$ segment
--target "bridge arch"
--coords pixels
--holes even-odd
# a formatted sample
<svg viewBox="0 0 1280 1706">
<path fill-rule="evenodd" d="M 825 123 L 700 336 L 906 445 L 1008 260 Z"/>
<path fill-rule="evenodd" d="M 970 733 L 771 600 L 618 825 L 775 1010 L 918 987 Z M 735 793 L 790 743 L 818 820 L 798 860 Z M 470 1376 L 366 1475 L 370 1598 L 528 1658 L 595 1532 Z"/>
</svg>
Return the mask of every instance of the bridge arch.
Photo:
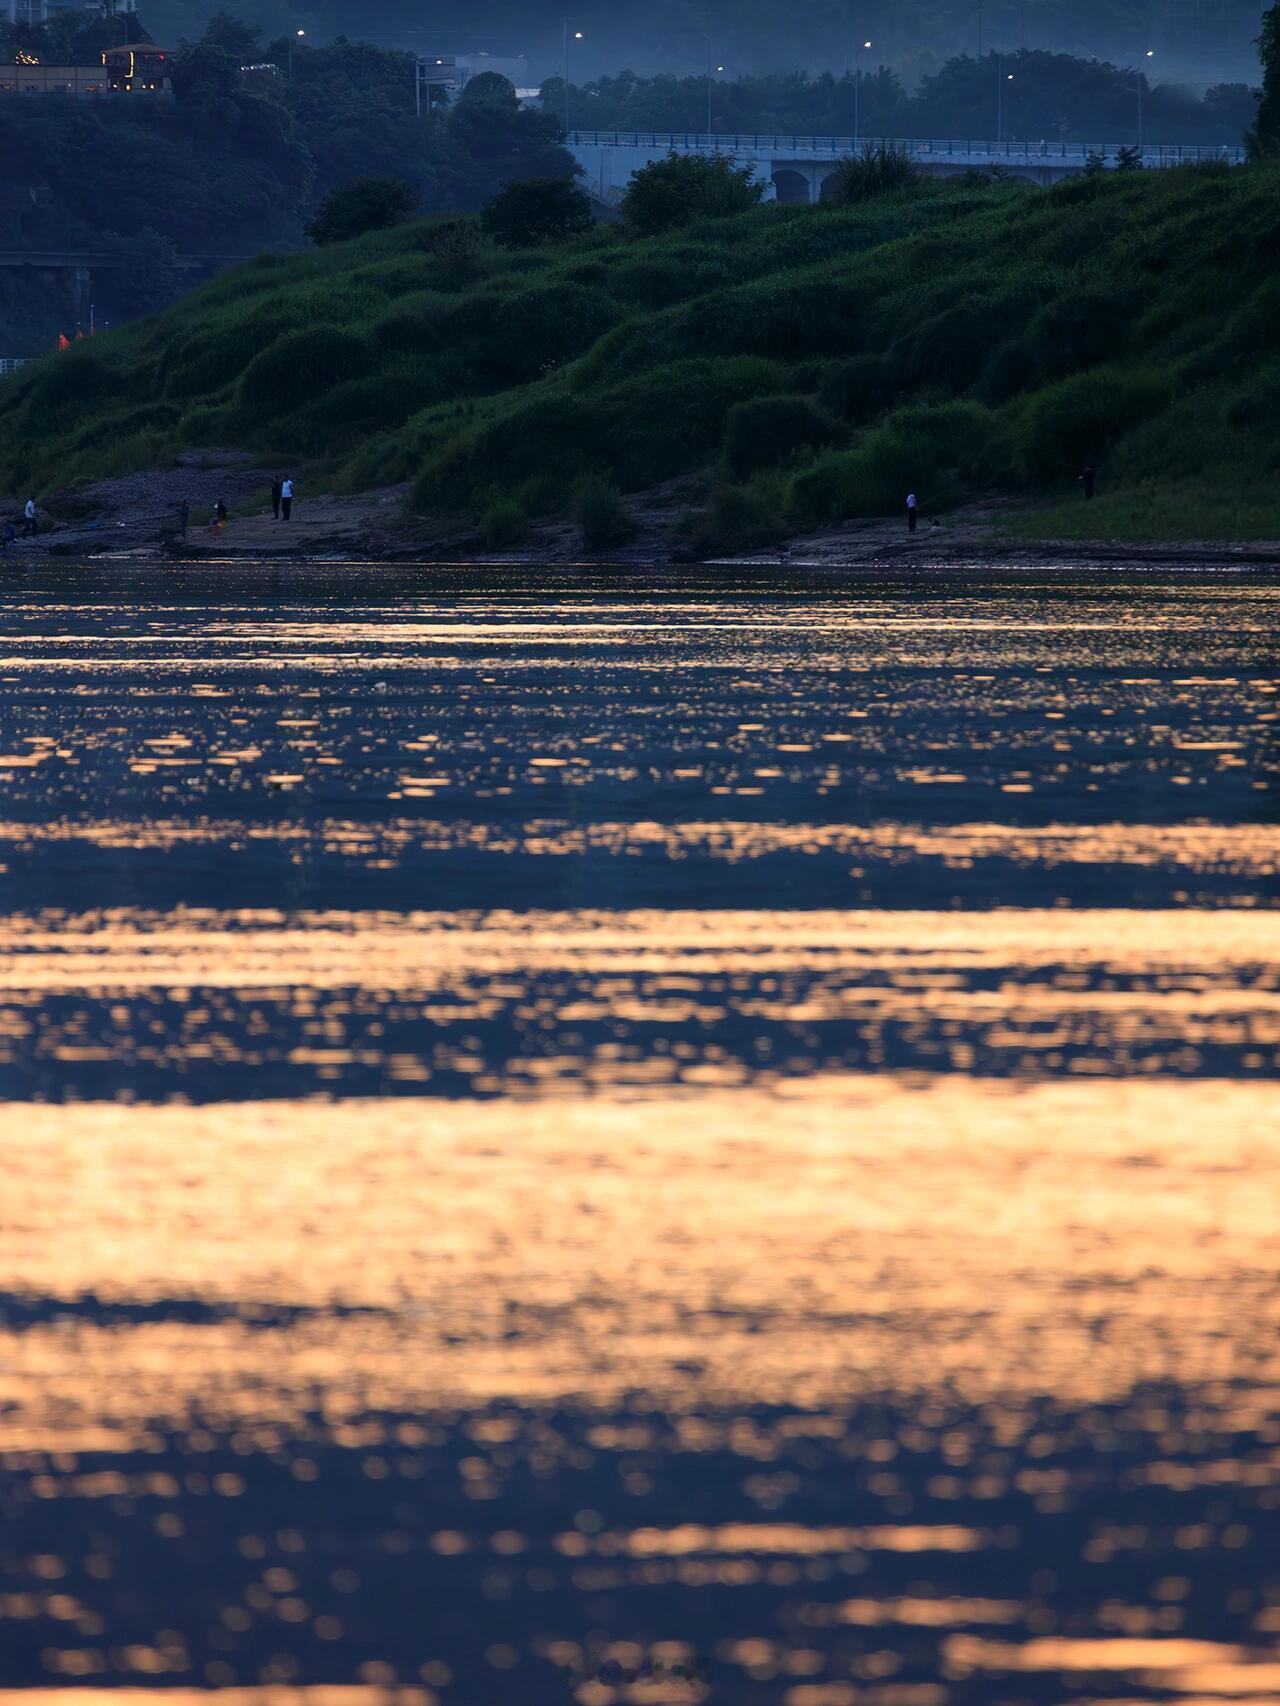
<svg viewBox="0 0 1280 1706">
<path fill-rule="evenodd" d="M 811 199 L 810 180 L 801 172 L 791 168 L 777 168 L 772 173 L 772 178 L 775 188 L 777 202 L 785 204 L 808 203 Z"/>
<path fill-rule="evenodd" d="M 837 186 L 837 172 L 830 171 L 821 178 L 818 188 L 818 201 L 827 202 L 832 198 Z"/>
</svg>

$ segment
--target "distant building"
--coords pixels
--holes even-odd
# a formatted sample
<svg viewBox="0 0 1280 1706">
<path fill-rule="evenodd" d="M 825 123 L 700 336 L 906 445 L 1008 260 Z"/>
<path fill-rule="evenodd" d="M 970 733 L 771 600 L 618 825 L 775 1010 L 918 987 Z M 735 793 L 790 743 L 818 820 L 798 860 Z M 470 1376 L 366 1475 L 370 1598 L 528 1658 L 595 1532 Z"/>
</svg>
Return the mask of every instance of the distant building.
<svg viewBox="0 0 1280 1706">
<path fill-rule="evenodd" d="M 169 52 L 150 43 L 107 49 L 97 66 L 57 65 L 40 63 L 31 55 L 19 54 L 19 63 L 0 67 L 0 95 L 55 94 L 90 97 L 118 94 L 141 94 L 164 97 L 173 95 L 169 74 Z"/>
<path fill-rule="evenodd" d="M 420 95 L 424 104 L 440 95 L 454 101 L 473 77 L 486 73 L 492 73 L 505 77 L 515 87 L 518 98 L 523 104 L 537 100 L 539 90 L 530 84 L 529 62 L 525 56 L 501 56 L 479 52 L 467 54 L 429 54 L 418 58 L 418 79 Z"/>
</svg>

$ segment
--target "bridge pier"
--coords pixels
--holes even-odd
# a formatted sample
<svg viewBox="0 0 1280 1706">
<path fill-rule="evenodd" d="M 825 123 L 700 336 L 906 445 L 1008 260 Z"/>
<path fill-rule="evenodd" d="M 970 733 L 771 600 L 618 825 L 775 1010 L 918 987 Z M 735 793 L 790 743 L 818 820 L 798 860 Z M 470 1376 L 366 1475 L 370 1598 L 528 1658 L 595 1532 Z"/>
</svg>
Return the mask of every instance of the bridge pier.
<svg viewBox="0 0 1280 1706">
<path fill-rule="evenodd" d="M 88 331 L 91 305 L 93 300 L 93 282 L 90 270 L 84 266 L 76 266 L 71 271 L 71 290 L 73 309 L 77 325 Z"/>
</svg>

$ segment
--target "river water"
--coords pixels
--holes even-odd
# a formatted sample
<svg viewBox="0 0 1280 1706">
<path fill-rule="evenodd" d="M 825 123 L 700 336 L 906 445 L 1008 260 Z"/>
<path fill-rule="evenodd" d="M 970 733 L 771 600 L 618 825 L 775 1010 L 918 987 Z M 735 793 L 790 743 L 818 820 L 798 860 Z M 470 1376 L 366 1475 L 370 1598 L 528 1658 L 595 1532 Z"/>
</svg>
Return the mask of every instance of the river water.
<svg viewBox="0 0 1280 1706">
<path fill-rule="evenodd" d="M 731 1706 L 982 1706 L 995 1701 L 1257 1706 L 1280 1699 L 1280 1273 L 1280 949 L 1277 706 L 1280 587 L 1241 572 L 966 572 L 820 585 L 553 576 L 540 596 L 487 572 L 69 566 L 10 575 L 0 586 L 0 1681 L 10 1691 L 146 1691 L 150 1698 L 471 1706 L 709 1702 Z"/>
</svg>

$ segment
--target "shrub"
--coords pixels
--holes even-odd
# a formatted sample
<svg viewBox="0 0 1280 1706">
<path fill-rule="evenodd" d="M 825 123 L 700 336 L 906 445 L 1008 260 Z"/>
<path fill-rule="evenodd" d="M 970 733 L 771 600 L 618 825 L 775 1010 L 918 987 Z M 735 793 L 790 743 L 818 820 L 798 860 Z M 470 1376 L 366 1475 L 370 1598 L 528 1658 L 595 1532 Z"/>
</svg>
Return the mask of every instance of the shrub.
<svg viewBox="0 0 1280 1706">
<path fill-rule="evenodd" d="M 666 255 L 643 255 L 626 261 L 613 270 L 609 287 L 613 295 L 620 300 L 649 308 L 663 308 L 684 299 L 688 293 L 688 276 L 685 268 Z"/>
<path fill-rule="evenodd" d="M 1132 342 L 1132 317 L 1142 298 L 1132 289 L 1071 288 L 1036 311 L 1027 329 L 1026 342 L 1040 374 L 1050 377 L 1066 376 L 1106 360 Z"/>
<path fill-rule="evenodd" d="M 496 496 L 485 511 L 481 519 L 480 528 L 486 547 L 491 551 L 505 549 L 519 544 L 526 538 L 528 531 L 528 519 L 521 505 L 509 496 Z"/>
<path fill-rule="evenodd" d="M 1018 462 L 1024 475 L 1035 480 L 1051 480 L 1062 477 L 1086 461 L 1098 462 L 1109 444 L 1168 402 L 1169 385 L 1164 373 L 1120 368 L 1099 368 L 1063 380 L 1031 396 L 1019 420 Z"/>
<path fill-rule="evenodd" d="M 681 155 L 673 152 L 665 159 L 651 162 L 633 175 L 621 202 L 621 214 L 628 229 L 637 236 L 653 236 L 703 217 L 723 217 L 742 212 L 757 205 L 764 197 L 766 185 L 755 178 L 751 165 L 737 167 L 727 155 Z"/>
<path fill-rule="evenodd" d="M 573 508 L 574 518 L 580 530 L 584 546 L 591 550 L 602 550 L 622 543 L 632 535 L 634 528 L 616 485 L 604 476 L 594 475 L 583 479 L 576 488 Z"/>
<path fill-rule="evenodd" d="M 838 418 L 852 422 L 860 422 L 879 412 L 893 400 L 898 388 L 897 366 L 886 357 L 867 354 L 828 365 L 819 382 L 817 396 L 820 405 Z"/>
<path fill-rule="evenodd" d="M 336 188 L 323 198 L 311 220 L 304 227 L 305 234 L 318 246 L 349 240 L 371 231 L 384 229 L 400 222 L 411 214 L 418 201 L 418 193 L 411 184 L 396 178 L 358 177 Z"/>
<path fill-rule="evenodd" d="M 376 321 L 371 328 L 372 336 L 380 348 L 394 354 L 421 353 L 434 353 L 443 347 L 446 341 L 445 327 L 442 322 L 442 309 L 452 301 L 446 296 L 425 291 L 401 298 Z"/>
<path fill-rule="evenodd" d="M 531 378 L 588 350 L 618 319 L 618 309 L 602 291 L 571 283 L 557 283 L 519 292 L 501 302 L 494 315 L 494 362 L 516 376 Z"/>
<path fill-rule="evenodd" d="M 781 463 L 797 448 L 826 446 L 835 436 L 834 423 L 808 397 L 796 395 L 776 395 L 757 398 L 734 404 L 727 414 L 723 446 L 724 461 L 730 473 L 741 478 L 759 469 Z"/>
<path fill-rule="evenodd" d="M 461 508 L 496 482 L 507 488 L 547 473 L 549 463 L 557 470 L 597 466 L 605 459 L 601 448 L 608 440 L 613 417 L 601 403 L 557 395 L 539 394 L 526 399 L 470 431 L 453 431 L 442 448 L 431 452 L 417 482 L 412 500 L 418 509 Z"/>
<path fill-rule="evenodd" d="M 570 175 L 557 178 L 533 178 L 507 183 L 502 190 L 485 204 L 480 217 L 486 234 L 503 247 L 517 249 L 558 242 L 591 229 L 594 221 L 590 200 L 586 194 L 575 186 Z"/>
<path fill-rule="evenodd" d="M 253 417 L 264 420 L 276 419 L 346 380 L 363 376 L 374 363 L 371 342 L 357 333 L 334 326 L 315 326 L 287 333 L 254 358 L 245 369 L 238 388 L 241 407 Z"/>
<path fill-rule="evenodd" d="M 920 172 L 907 151 L 891 144 L 867 143 L 858 155 L 846 156 L 839 161 L 823 185 L 823 200 L 828 205 L 836 207 L 851 206 L 873 197 L 907 190 L 919 182 Z"/>
<path fill-rule="evenodd" d="M 598 401 L 609 419 L 607 447 L 596 452 L 611 467 L 626 489 L 632 490 L 667 479 L 709 458 L 722 440 L 727 412 L 736 403 L 785 389 L 788 371 L 779 365 L 754 358 L 687 361 L 658 366 L 637 374 L 602 394 Z"/>
<path fill-rule="evenodd" d="M 702 556 L 734 553 L 776 540 L 782 531 L 782 517 L 762 493 L 752 488 L 735 485 L 719 485 L 712 491 L 706 510 L 697 522 L 694 539 L 695 547 Z"/>
</svg>

